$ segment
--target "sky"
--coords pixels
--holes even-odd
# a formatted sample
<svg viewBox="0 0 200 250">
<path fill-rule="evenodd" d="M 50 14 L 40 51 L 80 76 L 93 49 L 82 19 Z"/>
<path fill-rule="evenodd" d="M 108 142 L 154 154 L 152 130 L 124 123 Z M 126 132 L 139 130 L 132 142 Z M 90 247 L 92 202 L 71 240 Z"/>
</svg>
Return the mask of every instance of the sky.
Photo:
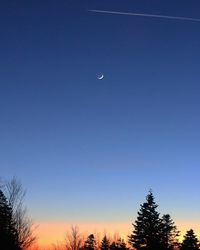
<svg viewBox="0 0 200 250">
<path fill-rule="evenodd" d="M 128 230 L 135 219 L 140 206 L 151 187 L 160 213 L 169 213 L 181 229 L 187 226 L 197 228 L 197 221 L 200 225 L 200 202 L 198 198 L 200 194 L 199 176 L 200 154 L 200 97 L 200 68 L 199 64 L 200 52 L 200 22 L 194 21 L 90 12 L 91 9 L 99 10 L 182 17 L 200 19 L 199 9 L 200 4 L 198 0 L 183 1 L 173 0 L 164 1 L 144 0 L 92 0 L 26 1 L 2 0 L 0 11 L 0 24 L 1 28 L 0 51 L 0 170 L 2 179 L 9 179 L 16 176 L 27 190 L 26 202 L 30 215 L 39 226 L 39 230 L 49 237 L 45 229 L 47 225 L 61 234 L 73 224 L 88 226 L 88 230 L 107 228 L 114 223 L 113 230 L 120 230 L 120 225 L 126 224 Z M 105 76 L 101 81 L 96 77 L 102 74 Z"/>
</svg>

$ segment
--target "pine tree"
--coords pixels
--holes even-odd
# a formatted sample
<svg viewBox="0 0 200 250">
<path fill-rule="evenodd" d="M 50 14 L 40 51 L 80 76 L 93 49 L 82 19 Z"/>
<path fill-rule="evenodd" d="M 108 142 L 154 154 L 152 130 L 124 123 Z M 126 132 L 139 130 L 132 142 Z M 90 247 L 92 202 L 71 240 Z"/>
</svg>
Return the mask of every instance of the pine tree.
<svg viewBox="0 0 200 250">
<path fill-rule="evenodd" d="M 188 231 L 187 231 L 184 237 L 184 239 L 181 245 L 181 246 L 180 250 L 199 250 L 199 242 L 196 235 L 195 235 L 193 230 L 191 229 Z"/>
<path fill-rule="evenodd" d="M 109 241 L 106 235 L 104 235 L 104 236 L 101 243 L 100 249 L 103 250 L 109 250 Z"/>
<path fill-rule="evenodd" d="M 162 216 L 162 243 L 163 249 L 167 250 L 171 250 L 175 249 L 178 245 L 178 242 L 177 237 L 179 236 L 179 232 L 176 227 L 174 222 L 171 218 L 169 214 L 166 214 Z"/>
<path fill-rule="evenodd" d="M 161 238 L 162 240 L 161 231 L 162 227 L 161 220 L 159 217 L 159 213 L 155 209 L 159 206 L 154 202 L 154 197 L 151 191 L 150 191 L 148 195 L 146 197 L 146 202 L 144 202 L 141 206 L 137 219 L 133 225 L 134 229 L 132 233 L 129 237 L 129 242 L 135 249 L 140 250 L 158 250 L 156 249 L 162 250 Z"/>
<path fill-rule="evenodd" d="M 125 241 L 121 238 L 119 238 L 116 243 L 117 249 L 122 250 L 128 250 L 128 247 L 127 249 Z"/>
<path fill-rule="evenodd" d="M 93 234 L 90 234 L 84 244 L 84 245 L 83 249 L 86 250 L 96 250 L 96 242 L 95 238 Z"/>
<path fill-rule="evenodd" d="M 116 250 L 117 249 L 116 242 L 114 240 L 110 245 L 110 250 Z"/>
<path fill-rule="evenodd" d="M 1 190 L 0 191 L 0 249 L 9 250 L 20 250 L 21 248 L 19 247 L 18 236 L 17 231 L 15 227 L 15 223 L 13 221 L 12 214 L 12 210 L 10 206 L 9 206 L 5 196 Z"/>
<path fill-rule="evenodd" d="M 127 250 L 130 248 L 127 248 L 125 241 L 123 239 L 119 238 L 117 241 L 113 241 L 111 245 L 110 246 L 110 250 Z"/>
</svg>

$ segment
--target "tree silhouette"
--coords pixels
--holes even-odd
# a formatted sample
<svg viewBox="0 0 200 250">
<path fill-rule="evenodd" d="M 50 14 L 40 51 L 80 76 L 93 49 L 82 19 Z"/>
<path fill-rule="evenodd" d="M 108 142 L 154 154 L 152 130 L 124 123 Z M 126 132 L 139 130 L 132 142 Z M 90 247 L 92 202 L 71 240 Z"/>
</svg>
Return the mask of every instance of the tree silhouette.
<svg viewBox="0 0 200 250">
<path fill-rule="evenodd" d="M 151 191 L 150 191 L 148 195 L 146 197 L 146 202 L 144 202 L 141 206 L 137 219 L 133 225 L 134 229 L 132 233 L 129 237 L 129 242 L 135 249 L 139 250 L 143 249 L 144 250 L 154 250 L 158 249 L 161 250 L 162 248 L 161 239 L 162 239 L 161 235 L 161 231 L 162 227 L 161 220 L 159 217 L 159 213 L 155 209 L 159 206 L 154 202 L 154 197 Z"/>
<path fill-rule="evenodd" d="M 121 238 L 119 238 L 116 243 L 117 246 L 119 250 L 128 250 L 129 249 L 126 245 L 125 241 Z"/>
<path fill-rule="evenodd" d="M 8 202 L 2 190 L 0 190 L 0 249 L 9 250 L 21 250 L 21 247 L 19 246 L 18 237 L 17 231 L 15 227 L 15 224 L 12 217 L 12 210 L 8 203 Z"/>
<path fill-rule="evenodd" d="M 113 241 L 111 245 L 110 246 L 110 250 L 128 250 L 128 247 L 127 249 L 126 244 L 124 240 L 120 238 L 116 241 Z"/>
<path fill-rule="evenodd" d="M 95 238 L 93 234 L 90 234 L 87 239 L 84 243 L 84 245 L 83 249 L 86 250 L 96 250 L 96 242 Z"/>
<path fill-rule="evenodd" d="M 33 235 L 33 231 L 32 229 L 33 225 L 32 220 L 28 217 L 26 208 L 25 208 L 23 203 L 24 199 L 26 193 L 22 186 L 22 185 L 14 176 L 9 182 L 8 180 L 4 186 L 5 193 L 4 191 L 4 193 L 8 201 L 9 206 L 12 208 L 12 216 L 15 223 L 15 227 L 17 231 L 18 237 L 18 241 L 20 245 L 20 247 L 24 250 L 29 248 L 36 241 L 36 237 Z"/>
<path fill-rule="evenodd" d="M 109 250 L 109 240 L 105 234 L 104 236 L 101 243 L 100 248 L 102 250 Z"/>
<path fill-rule="evenodd" d="M 199 248 L 199 242 L 196 235 L 195 235 L 193 230 L 191 229 L 187 231 L 184 237 L 184 239 L 181 245 L 180 250 L 198 250 Z"/>
<path fill-rule="evenodd" d="M 177 237 L 179 236 L 179 232 L 176 227 L 174 222 L 171 218 L 169 214 L 166 214 L 162 216 L 162 221 L 161 219 L 162 227 L 162 231 L 161 229 L 162 235 L 162 248 L 166 250 L 171 250 L 175 249 L 178 245 L 178 241 Z"/>
<path fill-rule="evenodd" d="M 81 249 L 82 239 L 79 233 L 79 230 L 77 226 L 72 226 L 71 229 L 71 233 L 66 235 L 68 236 L 67 237 L 66 242 L 67 240 L 66 248 L 69 250 L 79 250 Z"/>
</svg>

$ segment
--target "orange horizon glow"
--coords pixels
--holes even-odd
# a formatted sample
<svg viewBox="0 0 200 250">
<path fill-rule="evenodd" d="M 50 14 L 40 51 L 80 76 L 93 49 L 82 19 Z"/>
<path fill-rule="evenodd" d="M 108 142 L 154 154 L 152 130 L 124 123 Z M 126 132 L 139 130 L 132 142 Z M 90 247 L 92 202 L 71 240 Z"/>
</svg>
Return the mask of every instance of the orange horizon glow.
<svg viewBox="0 0 200 250">
<path fill-rule="evenodd" d="M 73 225 L 78 227 L 80 234 L 84 236 L 85 237 L 90 234 L 92 233 L 101 237 L 101 235 L 106 234 L 110 237 L 114 237 L 114 235 L 119 235 L 123 238 L 126 239 L 128 234 L 131 230 L 131 224 L 120 222 L 107 222 L 103 223 L 99 222 L 91 223 L 93 222 L 87 223 L 82 222 L 80 223 L 76 223 L 52 222 L 39 222 L 38 225 L 39 225 L 36 231 L 36 233 L 38 240 L 38 244 L 41 246 L 45 246 L 65 242 L 66 237 L 67 233 L 70 233 L 71 227 Z"/>
<path fill-rule="evenodd" d="M 41 222 L 37 222 L 38 226 L 35 232 L 37 236 L 37 243 L 39 247 L 50 247 L 54 244 L 64 244 L 65 242 L 67 233 L 70 233 L 71 227 L 72 225 L 78 227 L 80 234 L 84 237 L 86 237 L 93 232 L 100 240 L 105 233 L 109 238 L 114 238 L 116 234 L 121 237 L 126 241 L 128 236 L 131 232 L 133 228 L 131 222 L 121 222 L 123 221 L 117 222 L 87 222 L 74 223 L 64 222 Z M 176 221 L 177 228 L 181 233 L 180 237 L 180 241 L 181 241 L 186 231 L 192 228 L 195 232 L 196 235 L 200 235 L 200 220 L 192 221 Z"/>
</svg>

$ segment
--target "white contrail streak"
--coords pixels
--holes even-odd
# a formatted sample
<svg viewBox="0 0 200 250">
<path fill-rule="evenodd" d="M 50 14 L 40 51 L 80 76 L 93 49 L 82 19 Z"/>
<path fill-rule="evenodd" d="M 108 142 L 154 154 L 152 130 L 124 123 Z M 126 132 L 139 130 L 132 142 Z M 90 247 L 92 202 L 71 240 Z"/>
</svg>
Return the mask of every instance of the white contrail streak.
<svg viewBox="0 0 200 250">
<path fill-rule="evenodd" d="M 141 13 L 125 12 L 116 11 L 100 10 L 93 9 L 89 9 L 88 11 L 93 12 L 107 14 L 123 15 L 138 16 L 143 17 L 160 18 L 169 19 L 178 20 L 187 21 L 200 22 L 200 19 L 195 18 L 183 17 L 176 16 L 160 15 L 151 14 Z"/>
</svg>

